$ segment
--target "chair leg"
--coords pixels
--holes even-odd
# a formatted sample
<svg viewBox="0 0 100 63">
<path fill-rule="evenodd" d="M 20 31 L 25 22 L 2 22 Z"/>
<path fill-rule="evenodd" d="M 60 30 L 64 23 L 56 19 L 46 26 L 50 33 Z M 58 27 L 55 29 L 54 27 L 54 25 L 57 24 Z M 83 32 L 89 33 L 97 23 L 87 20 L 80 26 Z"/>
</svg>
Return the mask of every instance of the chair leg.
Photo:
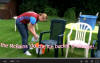
<svg viewBox="0 0 100 63">
<path fill-rule="evenodd" d="M 95 57 L 94 53 L 94 49 L 92 49 L 91 52 L 91 57 Z"/>
<path fill-rule="evenodd" d="M 72 47 L 71 50 L 72 54 L 74 50 L 74 47 Z"/>
<path fill-rule="evenodd" d="M 38 57 L 40 54 L 40 47 L 38 50 Z"/>
<path fill-rule="evenodd" d="M 64 54 L 63 49 L 63 48 L 61 48 L 61 52 L 63 57 L 64 56 L 63 52 Z"/>
<path fill-rule="evenodd" d="M 54 48 L 55 53 L 54 54 L 55 57 L 58 57 L 58 48 Z"/>
<path fill-rule="evenodd" d="M 51 49 L 47 48 L 47 52 L 51 51 L 49 50 Z"/>
<path fill-rule="evenodd" d="M 66 50 L 66 56 L 65 56 L 67 59 L 69 47 L 67 47 Z"/>
<path fill-rule="evenodd" d="M 88 58 L 88 53 L 89 49 L 85 49 L 85 57 Z"/>
<path fill-rule="evenodd" d="M 16 23 L 15 23 L 15 32 L 16 32 Z M 15 21 L 16 22 L 16 21 Z"/>
</svg>

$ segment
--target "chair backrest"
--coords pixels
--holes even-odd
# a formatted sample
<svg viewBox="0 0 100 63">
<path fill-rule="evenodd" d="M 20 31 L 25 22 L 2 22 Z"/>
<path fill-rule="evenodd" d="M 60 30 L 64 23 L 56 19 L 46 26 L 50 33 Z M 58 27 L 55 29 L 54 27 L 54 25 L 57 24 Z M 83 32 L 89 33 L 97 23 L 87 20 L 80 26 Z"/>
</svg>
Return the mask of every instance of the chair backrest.
<svg viewBox="0 0 100 63">
<path fill-rule="evenodd" d="M 53 40 L 58 40 L 58 35 L 63 34 L 65 29 L 66 21 L 62 19 L 54 19 L 51 21 L 50 34 L 50 39 Z"/>
<path fill-rule="evenodd" d="M 82 23 L 81 22 L 77 23 L 74 23 L 76 24 L 72 25 L 70 33 L 68 35 L 68 41 L 70 41 L 70 36 L 73 30 L 73 27 L 76 31 L 75 38 L 75 40 L 79 40 L 83 42 L 85 42 L 86 32 L 89 31 L 89 38 L 88 43 L 89 45 L 91 40 L 92 34 L 92 29 L 90 25 L 86 23 Z"/>
</svg>

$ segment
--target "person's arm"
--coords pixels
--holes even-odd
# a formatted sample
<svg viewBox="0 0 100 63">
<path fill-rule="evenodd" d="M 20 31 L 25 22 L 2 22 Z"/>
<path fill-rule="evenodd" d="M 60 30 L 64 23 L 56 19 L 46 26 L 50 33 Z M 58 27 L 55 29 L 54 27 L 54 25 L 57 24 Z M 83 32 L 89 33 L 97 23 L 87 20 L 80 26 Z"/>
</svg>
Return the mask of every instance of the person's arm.
<svg viewBox="0 0 100 63">
<path fill-rule="evenodd" d="M 35 30 L 35 24 L 33 25 L 30 23 L 29 22 L 28 28 L 30 32 L 31 32 L 35 39 L 38 39 L 38 37 Z"/>
<path fill-rule="evenodd" d="M 28 26 L 29 31 L 31 32 L 35 39 L 38 39 L 38 37 L 36 33 L 35 28 L 36 19 L 34 17 L 30 17 L 30 22 Z"/>
</svg>

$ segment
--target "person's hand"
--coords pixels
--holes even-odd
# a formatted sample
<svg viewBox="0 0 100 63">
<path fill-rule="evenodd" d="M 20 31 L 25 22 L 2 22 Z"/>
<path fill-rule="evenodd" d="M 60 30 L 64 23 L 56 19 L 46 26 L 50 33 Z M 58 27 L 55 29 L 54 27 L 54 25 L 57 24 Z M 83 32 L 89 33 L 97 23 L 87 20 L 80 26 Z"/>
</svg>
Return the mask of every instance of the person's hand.
<svg viewBox="0 0 100 63">
<path fill-rule="evenodd" d="M 36 41 L 37 40 L 39 39 L 39 35 L 36 34 L 34 37 Z"/>
</svg>

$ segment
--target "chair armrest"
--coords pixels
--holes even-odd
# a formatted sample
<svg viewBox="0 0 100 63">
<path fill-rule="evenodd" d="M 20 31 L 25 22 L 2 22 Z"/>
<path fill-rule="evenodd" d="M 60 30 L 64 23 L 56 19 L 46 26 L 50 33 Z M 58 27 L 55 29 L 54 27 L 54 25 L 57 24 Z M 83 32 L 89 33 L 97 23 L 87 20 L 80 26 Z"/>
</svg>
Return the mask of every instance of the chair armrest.
<svg viewBox="0 0 100 63">
<path fill-rule="evenodd" d="M 40 33 L 39 44 L 41 44 L 41 39 L 42 41 L 43 34 L 48 33 L 50 33 L 50 31 L 45 31 Z"/>
<path fill-rule="evenodd" d="M 58 35 L 58 44 L 63 44 L 63 35 L 65 34 L 62 34 Z"/>
<path fill-rule="evenodd" d="M 49 31 L 43 31 L 45 32 L 41 32 L 40 34 L 49 33 L 51 32 Z"/>
<path fill-rule="evenodd" d="M 93 40 L 92 46 L 95 47 L 95 45 L 97 41 L 98 40 Z"/>
<path fill-rule="evenodd" d="M 58 37 L 63 37 L 63 34 L 59 34 L 61 35 L 58 35 Z"/>
</svg>

